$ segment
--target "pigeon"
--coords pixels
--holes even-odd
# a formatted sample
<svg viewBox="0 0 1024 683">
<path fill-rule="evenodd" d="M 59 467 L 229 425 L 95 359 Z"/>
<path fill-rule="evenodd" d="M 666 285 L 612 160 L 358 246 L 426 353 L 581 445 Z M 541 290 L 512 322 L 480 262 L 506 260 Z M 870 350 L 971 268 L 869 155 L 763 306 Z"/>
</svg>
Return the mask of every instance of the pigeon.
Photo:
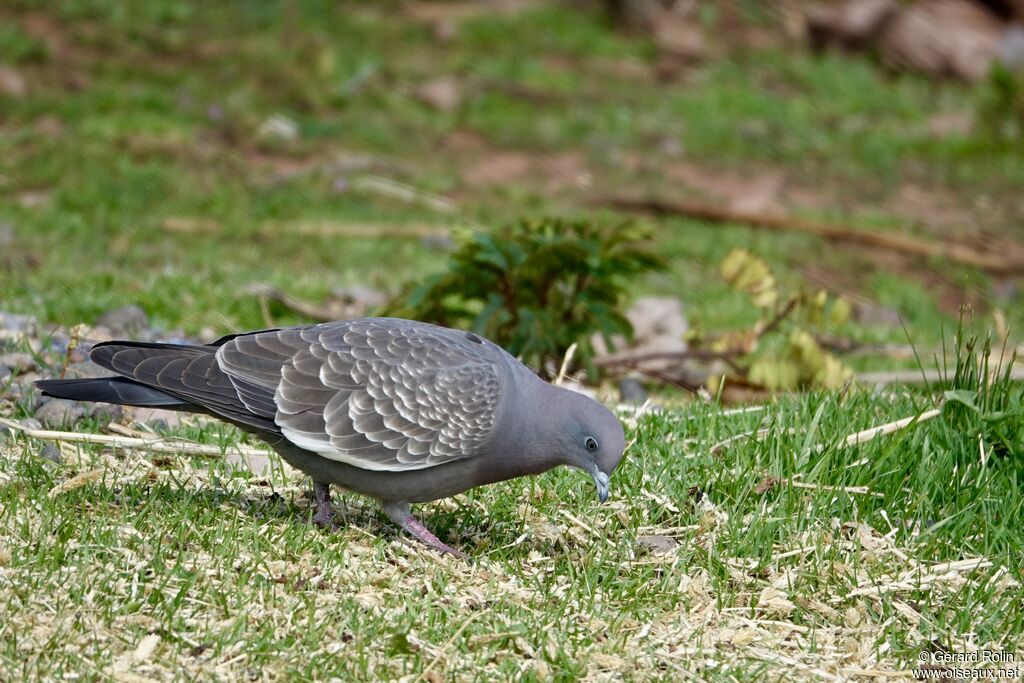
<svg viewBox="0 0 1024 683">
<path fill-rule="evenodd" d="M 313 523 L 333 528 L 330 485 L 375 498 L 392 521 L 436 551 L 465 556 L 441 541 L 410 513 L 410 505 L 445 498 L 482 485 L 544 472 L 562 464 L 583 470 L 592 477 L 600 502 L 607 500 L 611 475 L 624 455 L 624 429 L 612 412 L 591 397 L 547 383 L 499 346 L 475 333 L 399 318 L 366 318 L 231 334 L 205 346 L 113 340 L 93 345 L 90 360 L 117 375 L 104 378 L 39 380 L 35 384 L 45 395 L 66 399 L 161 408 L 208 414 L 234 424 L 270 444 L 285 461 L 312 477 L 315 510 Z"/>
</svg>

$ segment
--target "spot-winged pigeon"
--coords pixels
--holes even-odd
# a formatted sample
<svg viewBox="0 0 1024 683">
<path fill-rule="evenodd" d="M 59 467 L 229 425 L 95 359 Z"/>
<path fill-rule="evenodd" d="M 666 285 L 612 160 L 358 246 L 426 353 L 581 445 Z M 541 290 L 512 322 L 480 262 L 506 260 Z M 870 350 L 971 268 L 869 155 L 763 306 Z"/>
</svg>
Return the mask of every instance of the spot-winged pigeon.
<svg viewBox="0 0 1024 683">
<path fill-rule="evenodd" d="M 462 555 L 439 540 L 410 514 L 409 504 L 440 499 L 480 485 L 543 472 L 559 465 L 574 466 L 591 474 L 602 502 L 608 495 L 610 476 L 622 457 L 625 443 L 621 424 L 611 412 L 592 398 L 546 383 L 499 346 L 472 333 L 403 319 L 370 318 L 228 335 L 207 346 L 111 341 L 94 345 L 90 358 L 119 376 L 99 379 L 41 380 L 36 384 L 45 394 L 59 398 L 157 407 L 210 414 L 235 424 L 267 441 L 287 462 L 313 477 L 317 524 L 331 525 L 329 486 L 333 484 L 378 499 L 389 518 L 436 550 Z"/>
</svg>

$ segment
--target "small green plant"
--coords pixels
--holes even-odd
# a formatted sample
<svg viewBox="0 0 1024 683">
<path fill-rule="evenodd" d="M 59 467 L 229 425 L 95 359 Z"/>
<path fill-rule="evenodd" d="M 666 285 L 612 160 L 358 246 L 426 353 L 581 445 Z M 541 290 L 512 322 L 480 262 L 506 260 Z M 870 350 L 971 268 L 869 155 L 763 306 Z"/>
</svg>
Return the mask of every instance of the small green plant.
<svg viewBox="0 0 1024 683">
<path fill-rule="evenodd" d="M 944 431 L 946 441 L 966 444 L 967 452 L 977 454 L 983 462 L 988 459 L 986 454 L 1021 457 L 1024 453 L 1024 387 L 1012 380 L 1011 373 L 1016 356 L 1014 351 L 1007 358 L 1005 348 L 994 354 L 990 337 L 965 336 L 962 321 L 955 334 L 955 365 L 952 376 L 945 377 L 950 388 L 944 391 L 943 415 L 949 428 Z"/>
<path fill-rule="evenodd" d="M 751 328 L 726 332 L 707 342 L 710 349 L 737 358 L 733 368 L 744 374 L 740 378 L 752 385 L 772 390 L 789 390 L 812 387 L 839 388 L 852 377 L 853 372 L 821 345 L 818 332 L 843 324 L 848 320 L 851 310 L 848 302 L 823 290 L 814 291 L 802 290 L 787 294 L 781 290 L 770 268 L 763 260 L 744 249 L 734 249 L 724 260 L 721 267 L 722 276 L 735 289 L 747 293 L 755 307 L 761 311 L 761 317 Z"/>
<path fill-rule="evenodd" d="M 631 336 L 631 327 L 623 312 L 626 281 L 647 272 L 664 268 L 664 261 L 648 247 L 649 230 L 633 224 L 601 226 L 586 221 L 570 222 L 553 218 L 509 224 L 491 232 L 464 234 L 446 269 L 418 286 L 411 286 L 388 307 L 387 313 L 474 331 L 495 341 L 535 369 L 550 376 L 574 342 L 578 345 L 578 358 L 587 366 L 593 355 L 592 337 L 598 333 L 608 340 L 614 335 Z"/>
</svg>

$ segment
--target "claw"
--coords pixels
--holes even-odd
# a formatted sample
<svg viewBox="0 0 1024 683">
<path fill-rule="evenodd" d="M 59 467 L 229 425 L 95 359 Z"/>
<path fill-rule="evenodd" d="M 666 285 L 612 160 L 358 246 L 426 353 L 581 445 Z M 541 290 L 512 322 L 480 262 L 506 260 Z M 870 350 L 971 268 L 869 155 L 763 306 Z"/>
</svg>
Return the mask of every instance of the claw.
<svg viewBox="0 0 1024 683">
<path fill-rule="evenodd" d="M 444 554 L 450 554 L 460 559 L 468 559 L 468 556 L 463 552 L 453 548 L 441 541 L 418 520 L 411 515 L 408 515 L 401 526 L 418 539 L 430 547 Z"/>
<path fill-rule="evenodd" d="M 424 544 L 444 554 L 449 554 L 461 559 L 469 559 L 466 554 L 446 544 L 439 539 L 411 514 L 407 503 L 386 503 L 382 506 L 389 518 Z"/>
</svg>

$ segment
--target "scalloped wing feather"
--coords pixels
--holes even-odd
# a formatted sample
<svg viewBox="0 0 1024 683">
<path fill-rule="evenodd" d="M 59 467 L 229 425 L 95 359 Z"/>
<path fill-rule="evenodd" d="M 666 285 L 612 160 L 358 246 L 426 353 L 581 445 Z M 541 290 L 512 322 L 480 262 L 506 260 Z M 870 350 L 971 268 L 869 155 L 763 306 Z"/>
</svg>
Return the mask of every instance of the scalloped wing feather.
<svg viewBox="0 0 1024 683">
<path fill-rule="evenodd" d="M 493 430 L 501 394 L 497 349 L 466 333 L 410 321 L 381 319 L 365 319 L 239 336 L 224 343 L 217 351 L 218 363 L 234 384 L 242 402 L 264 409 L 260 398 L 273 391 L 274 419 L 284 436 L 295 445 L 330 459 L 371 470 L 403 471 L 427 468 L 479 454 Z M 265 392 L 245 391 L 254 384 Z"/>
</svg>

